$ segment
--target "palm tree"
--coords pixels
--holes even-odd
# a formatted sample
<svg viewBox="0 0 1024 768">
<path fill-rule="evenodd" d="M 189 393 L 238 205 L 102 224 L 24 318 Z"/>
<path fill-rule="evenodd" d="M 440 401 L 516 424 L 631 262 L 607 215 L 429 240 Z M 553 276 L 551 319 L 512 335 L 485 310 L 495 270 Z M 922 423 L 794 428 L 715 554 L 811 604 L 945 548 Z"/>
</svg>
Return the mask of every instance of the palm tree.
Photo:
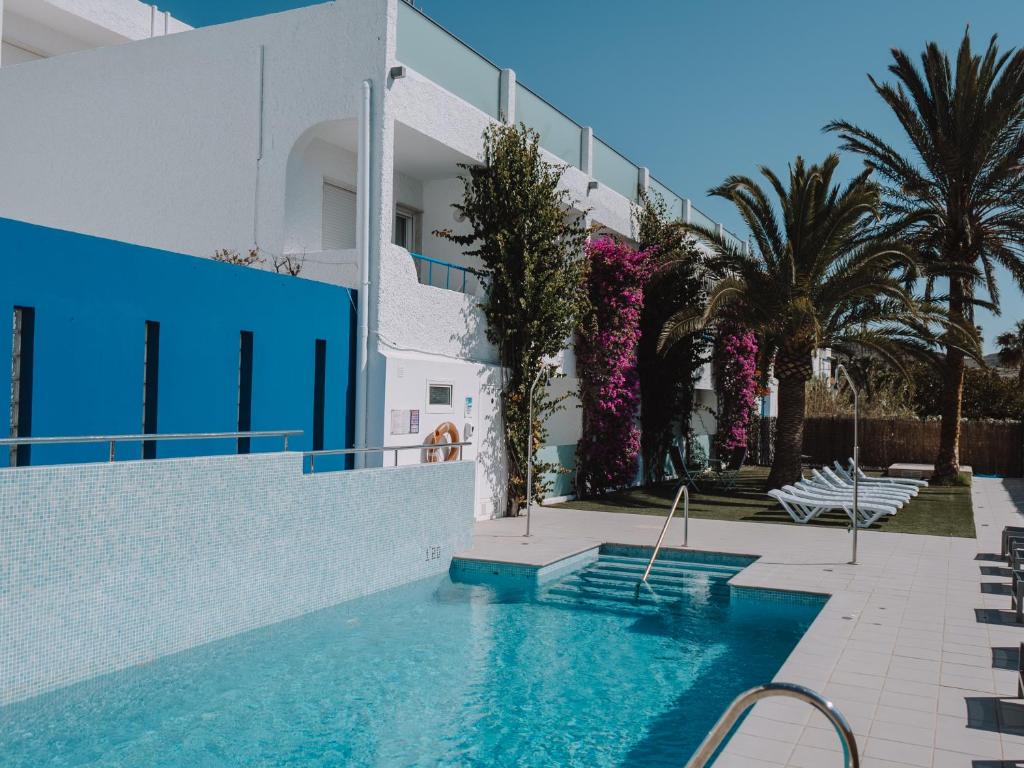
<svg viewBox="0 0 1024 768">
<path fill-rule="evenodd" d="M 998 355 L 1000 362 L 1006 365 L 1016 365 L 1018 369 L 1018 385 L 1024 389 L 1024 319 L 1016 323 L 1013 330 L 999 335 L 995 340 L 998 347 Z"/>
<path fill-rule="evenodd" d="M 903 154 L 878 135 L 843 120 L 825 126 L 843 139 L 842 148 L 864 155 L 865 163 L 881 176 L 885 198 L 883 214 L 909 225 L 905 235 L 918 250 L 927 274 L 949 278 L 948 296 L 943 297 L 951 320 L 961 327 L 973 325 L 974 309 L 980 305 L 998 309 L 999 293 L 993 274 L 996 264 L 1004 267 L 1024 286 L 1024 52 L 1011 50 L 1000 55 L 993 36 L 984 55 L 973 55 L 968 30 L 961 44 L 954 68 L 935 42 L 925 46 L 919 70 L 905 53 L 895 48 L 889 70 L 897 79 L 896 85 L 870 80 L 876 91 L 894 113 L 908 138 L 911 151 Z M 940 447 L 935 462 L 935 479 L 948 481 L 958 477 L 960 425 L 965 362 L 964 353 L 951 343 L 945 351 Z M 988 293 L 988 302 L 978 299 L 979 288 Z"/>
<path fill-rule="evenodd" d="M 773 361 L 779 400 L 774 459 L 768 482 L 772 488 L 800 479 L 806 386 L 812 374 L 812 352 L 826 346 L 843 353 L 870 352 L 881 362 L 900 364 L 905 355 L 928 356 L 930 348 L 927 324 L 936 318 L 930 308 L 919 305 L 906 286 L 907 277 L 913 275 L 914 260 L 907 246 L 875 232 L 880 195 L 866 170 L 843 187 L 831 184 L 839 159 L 832 153 L 819 165 L 807 166 L 800 156 L 789 168 L 788 188 L 768 167 L 759 169 L 777 198 L 780 217 L 760 185 L 749 177 L 733 176 L 709 193 L 732 201 L 752 233 L 754 250 L 739 249 L 712 229 L 688 225 L 713 251 L 706 266 L 717 279 L 705 306 L 681 310 L 664 325 L 660 340 L 663 348 L 720 320 L 730 320 L 753 330 L 760 339 L 763 371 Z"/>
</svg>

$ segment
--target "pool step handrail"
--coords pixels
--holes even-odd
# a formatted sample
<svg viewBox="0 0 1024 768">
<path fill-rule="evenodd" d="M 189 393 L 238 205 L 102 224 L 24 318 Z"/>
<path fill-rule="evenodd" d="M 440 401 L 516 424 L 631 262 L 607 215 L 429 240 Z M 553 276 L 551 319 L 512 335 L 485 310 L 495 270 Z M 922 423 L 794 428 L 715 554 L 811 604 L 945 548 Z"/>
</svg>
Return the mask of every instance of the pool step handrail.
<svg viewBox="0 0 1024 768">
<path fill-rule="evenodd" d="M 731 730 L 748 709 L 761 699 L 776 697 L 794 698 L 809 704 L 828 718 L 837 732 L 843 748 L 845 768 L 860 768 L 860 759 L 855 737 L 849 724 L 832 702 L 811 689 L 796 684 L 779 682 L 758 686 L 739 695 L 730 705 L 687 764 L 685 768 L 705 768 L 729 734 Z"/>
<path fill-rule="evenodd" d="M 678 490 L 671 508 L 665 520 L 664 524 L 649 561 L 642 577 L 639 583 L 646 583 L 655 561 L 658 555 L 670 523 L 676 511 L 681 497 L 684 499 L 684 534 L 682 546 L 687 546 L 688 542 L 688 518 L 689 496 L 687 487 L 685 483 L 680 483 Z"/>
</svg>

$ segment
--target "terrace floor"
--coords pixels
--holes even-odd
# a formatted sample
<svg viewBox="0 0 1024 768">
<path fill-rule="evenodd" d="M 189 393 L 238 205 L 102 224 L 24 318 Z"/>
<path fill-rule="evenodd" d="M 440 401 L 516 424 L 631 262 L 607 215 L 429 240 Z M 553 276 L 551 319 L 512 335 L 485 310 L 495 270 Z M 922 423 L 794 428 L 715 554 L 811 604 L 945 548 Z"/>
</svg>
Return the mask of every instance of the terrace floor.
<svg viewBox="0 0 1024 768">
<path fill-rule="evenodd" d="M 832 597 L 775 678 L 821 690 L 847 716 L 859 738 L 863 768 L 1012 768 L 1024 765 L 1024 703 L 1016 699 L 1016 667 L 1024 626 L 1013 624 L 1005 565 L 996 560 L 1002 526 L 1024 522 L 1024 480 L 975 479 L 971 490 L 977 539 L 871 531 L 859 533 L 859 566 L 848 565 L 851 535 L 841 529 L 705 519 L 690 520 L 689 545 L 694 549 L 757 555 L 761 558 L 733 579 L 737 585 L 827 593 Z M 652 515 L 542 507 L 533 510 L 532 536 L 525 540 L 523 517 L 477 523 L 473 548 L 459 556 L 477 559 L 545 565 L 605 542 L 652 545 L 663 521 Z M 803 766 L 817 768 L 843 765 L 838 740 L 825 718 L 798 702 L 778 700 L 759 703 L 715 765 L 719 768 Z M 665 544 L 678 547 L 682 540 L 682 521 L 675 520 Z"/>
</svg>

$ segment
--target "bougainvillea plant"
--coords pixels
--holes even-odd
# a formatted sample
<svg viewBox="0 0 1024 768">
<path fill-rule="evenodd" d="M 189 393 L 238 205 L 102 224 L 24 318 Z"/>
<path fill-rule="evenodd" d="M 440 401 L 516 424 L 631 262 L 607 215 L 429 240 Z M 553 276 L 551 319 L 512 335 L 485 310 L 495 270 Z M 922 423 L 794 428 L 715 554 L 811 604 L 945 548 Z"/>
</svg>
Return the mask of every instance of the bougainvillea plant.
<svg viewBox="0 0 1024 768">
<path fill-rule="evenodd" d="M 640 441 L 637 413 L 640 399 L 636 356 L 645 285 L 651 276 L 653 266 L 649 251 L 638 251 L 607 236 L 592 239 L 585 248 L 588 264 L 585 286 L 588 306 L 580 324 L 576 349 L 582 413 L 582 436 L 577 449 L 577 493 L 597 495 L 633 482 L 636 478 Z"/>
<path fill-rule="evenodd" d="M 731 451 L 748 446 L 748 431 L 758 391 L 758 375 L 757 364 L 758 346 L 756 338 L 752 332 L 732 323 L 726 323 L 719 330 L 715 347 L 716 369 L 716 389 L 718 401 L 718 446 L 721 451 Z"/>
<path fill-rule="evenodd" d="M 687 442 L 687 451 L 691 432 L 690 415 L 695 409 L 695 388 L 702 366 L 710 360 L 710 334 L 691 333 L 669 348 L 658 350 L 659 335 L 667 320 L 686 307 L 704 306 L 705 274 L 703 266 L 704 255 L 694 238 L 686 232 L 681 221 L 673 218 L 663 198 L 656 193 L 642 193 L 633 215 L 640 249 L 650 249 L 656 275 L 645 286 L 637 359 L 640 393 L 641 454 L 645 484 L 653 485 L 664 481 L 668 453 L 678 434 Z"/>
</svg>

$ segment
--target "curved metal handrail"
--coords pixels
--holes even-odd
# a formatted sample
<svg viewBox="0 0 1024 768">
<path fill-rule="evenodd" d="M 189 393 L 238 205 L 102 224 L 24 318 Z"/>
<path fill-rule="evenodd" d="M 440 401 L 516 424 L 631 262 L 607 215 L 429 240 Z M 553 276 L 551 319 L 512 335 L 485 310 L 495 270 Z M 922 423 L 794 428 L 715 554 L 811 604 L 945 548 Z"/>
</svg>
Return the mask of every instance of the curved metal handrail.
<svg viewBox="0 0 1024 768">
<path fill-rule="evenodd" d="M 813 706 L 830 720 L 838 735 L 843 746 L 845 768 L 859 768 L 860 760 L 855 737 L 846 719 L 835 707 L 833 703 L 811 689 L 796 684 L 786 683 L 771 683 L 753 688 L 741 694 L 735 699 L 704 740 L 694 755 L 686 765 L 686 768 L 705 768 L 730 731 L 743 714 L 759 700 L 775 696 L 779 696 L 798 699 Z"/>
<path fill-rule="evenodd" d="M 646 583 L 651 570 L 658 555 L 670 523 L 679 504 L 680 496 L 684 497 L 684 532 L 683 547 L 687 546 L 688 540 L 688 518 L 689 496 L 687 487 L 685 483 L 681 483 L 678 490 L 671 508 L 662 529 L 649 562 L 645 570 L 640 583 Z"/>
</svg>

